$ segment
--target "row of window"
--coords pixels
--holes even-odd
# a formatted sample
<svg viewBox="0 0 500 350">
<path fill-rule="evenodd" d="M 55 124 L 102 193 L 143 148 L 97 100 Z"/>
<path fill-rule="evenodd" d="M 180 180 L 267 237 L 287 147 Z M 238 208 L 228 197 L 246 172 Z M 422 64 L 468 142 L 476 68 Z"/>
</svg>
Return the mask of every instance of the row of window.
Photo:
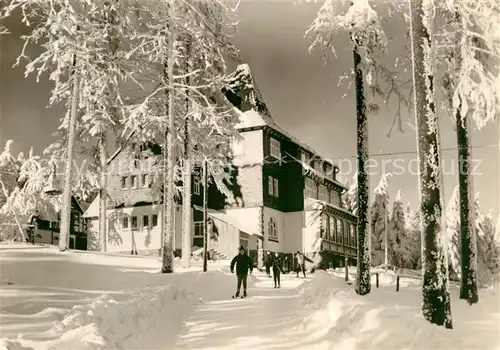
<svg viewBox="0 0 500 350">
<path fill-rule="evenodd" d="M 139 227 L 146 228 L 150 228 L 158 226 L 158 215 L 156 214 L 152 214 L 151 217 L 151 225 L 150 222 L 150 215 L 136 216 L 127 217 L 129 216 L 124 216 L 122 220 L 122 228 L 125 229 L 138 229 Z M 142 221 L 139 226 L 139 219 L 142 218 Z"/>
<path fill-rule="evenodd" d="M 341 207 L 341 197 L 338 191 L 333 190 L 329 190 L 325 185 L 321 184 L 318 185 L 315 181 L 309 178 L 305 178 L 305 198 L 311 198 L 326 202 L 336 206 Z"/>
<path fill-rule="evenodd" d="M 131 188 L 148 187 L 149 183 L 149 175 L 147 174 L 139 174 L 137 175 L 123 176 L 121 180 L 121 187 L 122 189 Z"/>
<path fill-rule="evenodd" d="M 147 187 L 149 186 L 150 175 L 146 174 L 141 174 L 137 175 L 123 176 L 121 182 L 121 188 L 124 189 L 134 188 Z M 195 195 L 200 195 L 201 191 L 201 184 L 199 176 L 195 176 L 193 183 L 193 191 Z"/>
<path fill-rule="evenodd" d="M 340 244 L 354 248 L 357 247 L 357 242 L 356 227 L 352 224 L 346 221 L 330 216 L 326 214 L 322 214 L 322 222 L 321 237 L 325 240 Z"/>
</svg>

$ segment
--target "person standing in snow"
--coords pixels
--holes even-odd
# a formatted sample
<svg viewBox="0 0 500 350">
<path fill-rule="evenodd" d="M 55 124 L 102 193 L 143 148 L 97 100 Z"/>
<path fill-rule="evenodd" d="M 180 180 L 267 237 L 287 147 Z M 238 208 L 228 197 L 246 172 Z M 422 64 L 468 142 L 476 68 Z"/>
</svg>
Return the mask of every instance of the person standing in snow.
<svg viewBox="0 0 500 350">
<path fill-rule="evenodd" d="M 270 273 L 272 262 L 273 261 L 271 261 L 273 257 L 272 257 L 270 252 L 268 251 L 266 251 L 265 264 L 266 275 L 269 277 L 271 277 Z"/>
<path fill-rule="evenodd" d="M 304 278 L 306 278 L 305 267 L 305 256 L 301 253 L 298 250 L 296 253 L 297 269 L 296 267 L 297 277 L 299 277 L 299 273 L 302 271 Z"/>
<path fill-rule="evenodd" d="M 237 297 L 240 295 L 241 286 L 243 283 L 243 297 L 247 297 L 247 280 L 248 272 L 252 273 L 253 269 L 253 262 L 250 256 L 247 255 L 245 248 L 242 245 L 239 249 L 239 254 L 234 257 L 231 262 L 230 267 L 231 273 L 234 273 L 234 269 L 236 265 L 237 286 L 237 290 L 234 296 Z"/>
<path fill-rule="evenodd" d="M 282 265 L 282 262 L 277 252 L 275 252 L 272 261 L 272 265 L 274 280 L 274 288 L 280 288 L 280 277 Z"/>
</svg>

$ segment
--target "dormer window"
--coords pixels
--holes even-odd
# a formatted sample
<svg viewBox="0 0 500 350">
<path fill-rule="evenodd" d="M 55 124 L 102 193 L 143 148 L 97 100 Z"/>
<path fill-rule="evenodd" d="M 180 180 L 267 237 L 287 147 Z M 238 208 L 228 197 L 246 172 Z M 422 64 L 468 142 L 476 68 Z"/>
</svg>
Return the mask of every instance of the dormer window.
<svg viewBox="0 0 500 350">
<path fill-rule="evenodd" d="M 281 157 L 280 142 L 277 140 L 271 137 L 270 140 L 270 155 L 273 157 L 280 159 Z"/>
</svg>

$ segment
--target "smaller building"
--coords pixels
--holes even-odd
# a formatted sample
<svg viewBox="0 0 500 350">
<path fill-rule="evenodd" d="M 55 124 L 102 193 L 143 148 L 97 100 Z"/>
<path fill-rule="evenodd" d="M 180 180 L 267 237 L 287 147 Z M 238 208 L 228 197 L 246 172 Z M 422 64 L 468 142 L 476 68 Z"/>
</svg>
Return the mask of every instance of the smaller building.
<svg viewBox="0 0 500 350">
<path fill-rule="evenodd" d="M 58 211 L 50 205 L 43 213 L 41 212 L 32 215 L 28 223 L 29 226 L 28 231 L 29 241 L 35 244 L 42 244 L 59 245 L 60 226 L 60 211 Z M 69 245 L 69 249 L 87 250 L 87 242 L 86 223 L 83 215 L 87 205 L 81 202 L 74 197 L 72 197 L 71 208 L 70 230 Z"/>
</svg>

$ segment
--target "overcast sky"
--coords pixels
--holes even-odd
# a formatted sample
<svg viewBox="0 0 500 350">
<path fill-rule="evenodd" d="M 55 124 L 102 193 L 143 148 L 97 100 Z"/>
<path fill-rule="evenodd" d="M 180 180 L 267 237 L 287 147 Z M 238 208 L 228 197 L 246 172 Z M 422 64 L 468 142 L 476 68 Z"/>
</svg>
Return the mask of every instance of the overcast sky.
<svg viewBox="0 0 500 350">
<path fill-rule="evenodd" d="M 349 70 L 352 64 L 352 57 L 346 36 L 340 36 L 337 43 L 338 58 L 324 65 L 319 54 L 308 55 L 309 41 L 303 37 L 305 30 L 314 17 L 318 8 L 317 4 L 295 5 L 286 1 L 244 1 L 240 7 L 238 32 L 234 40 L 241 50 L 242 59 L 249 63 L 253 74 L 273 117 L 284 129 L 313 147 L 322 155 L 335 160 L 340 159 L 344 173 L 355 167 L 356 141 L 356 123 L 353 91 L 348 91 L 346 86 L 337 86 L 339 75 Z M 15 58 L 20 51 L 22 42 L 18 30 L 12 35 L 2 39 L 2 73 L 0 120 L 0 139 L 2 147 L 8 139 L 13 139 L 17 145 L 15 151 L 27 151 L 32 144 L 38 154 L 51 142 L 51 134 L 58 125 L 59 112 L 45 108 L 51 85 L 44 81 L 37 84 L 33 77 L 24 80 L 22 68 L 11 68 Z M 399 170 L 399 174 L 390 180 L 390 195 L 394 199 L 398 190 L 402 191 L 403 201 L 416 205 L 418 198 L 418 187 L 417 176 L 408 172 L 409 167 L 416 171 L 415 135 L 411 128 L 405 125 L 405 133 L 394 132 L 390 139 L 386 137 L 394 114 L 383 109 L 380 114 L 369 116 L 369 138 L 370 152 L 379 166 L 372 168 L 372 186 L 376 186 L 381 174 L 381 164 L 385 160 L 387 172 Z M 472 134 L 473 156 L 477 165 L 475 181 L 475 191 L 480 192 L 482 212 L 492 208 L 496 219 L 500 205 L 499 171 L 498 136 L 499 124 L 492 124 L 484 130 Z M 447 117 L 442 120 L 443 163 L 446 201 L 451 194 L 456 183 L 456 139 L 451 120 Z M 395 27 L 393 22 L 388 27 L 389 35 L 398 35 L 405 32 L 403 27 Z M 401 171 L 396 165 L 404 166 L 405 172 Z M 405 113 L 405 123 L 409 116 Z"/>
</svg>

